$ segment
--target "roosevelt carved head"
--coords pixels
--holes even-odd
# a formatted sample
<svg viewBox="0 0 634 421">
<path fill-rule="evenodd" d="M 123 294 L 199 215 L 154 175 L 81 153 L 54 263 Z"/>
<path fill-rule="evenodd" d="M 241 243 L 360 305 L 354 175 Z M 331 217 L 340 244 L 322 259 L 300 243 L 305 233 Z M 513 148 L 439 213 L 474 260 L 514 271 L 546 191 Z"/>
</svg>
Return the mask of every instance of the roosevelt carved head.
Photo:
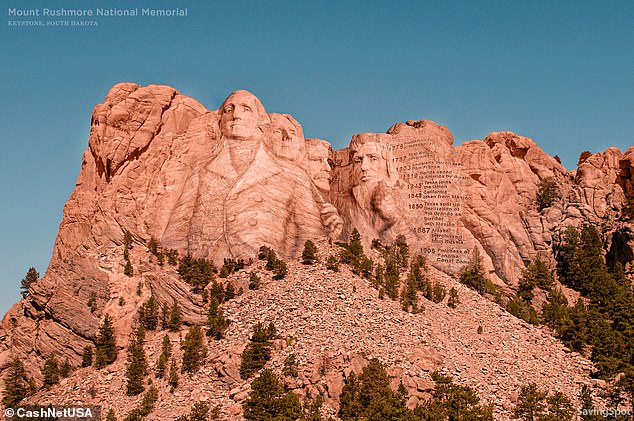
<svg viewBox="0 0 634 421">
<path fill-rule="evenodd" d="M 372 185 L 384 180 L 388 186 L 392 186 L 396 182 L 397 176 L 392 167 L 391 154 L 388 148 L 388 141 L 391 136 L 384 134 L 365 133 L 354 135 L 349 147 L 352 164 L 352 179 L 353 185 Z"/>
<path fill-rule="evenodd" d="M 294 118 L 287 114 L 276 114 L 274 113 L 270 115 L 271 121 L 270 146 L 273 152 L 276 157 L 294 162 L 298 161 L 300 157 L 304 154 L 304 139 L 302 127 Z"/>
<path fill-rule="evenodd" d="M 304 167 L 316 186 L 323 191 L 330 191 L 330 180 L 331 176 L 330 172 L 332 168 L 331 159 L 332 147 L 329 142 L 319 139 L 310 138 L 312 139 L 306 139 L 306 159 L 304 163 Z"/>
<path fill-rule="evenodd" d="M 220 108 L 220 129 L 223 136 L 231 140 L 252 140 L 261 138 L 265 128 L 269 124 L 269 119 L 264 107 L 258 98 L 250 92 L 243 90 L 238 90 L 229 95 Z"/>
</svg>

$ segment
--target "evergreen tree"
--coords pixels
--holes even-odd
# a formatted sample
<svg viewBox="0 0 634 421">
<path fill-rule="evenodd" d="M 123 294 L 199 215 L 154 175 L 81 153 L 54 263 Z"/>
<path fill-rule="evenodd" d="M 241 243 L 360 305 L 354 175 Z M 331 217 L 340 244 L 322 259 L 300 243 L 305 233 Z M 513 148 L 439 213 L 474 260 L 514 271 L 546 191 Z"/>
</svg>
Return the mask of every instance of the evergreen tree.
<svg viewBox="0 0 634 421">
<path fill-rule="evenodd" d="M 449 292 L 449 298 L 447 304 L 450 308 L 455 308 L 460 304 L 459 297 L 458 293 L 456 289 L 452 287 Z"/>
<path fill-rule="evenodd" d="M 533 289 L 537 287 L 543 290 L 549 291 L 552 287 L 554 283 L 554 280 L 550 271 L 544 262 L 540 259 L 536 258 L 523 272 L 518 285 L 519 289 L 518 294 L 524 301 L 530 302 L 533 298 Z"/>
<path fill-rule="evenodd" d="M 334 255 L 329 255 L 327 259 L 326 260 L 326 269 L 330 270 L 334 272 L 338 272 L 339 270 L 339 262 L 336 256 Z"/>
<path fill-rule="evenodd" d="M 270 369 L 264 369 L 257 379 L 253 380 L 249 396 L 243 405 L 244 413 L 244 418 L 249 421 L 286 420 L 292 420 L 301 419 L 303 415 L 301 404 L 297 395 L 291 391 L 287 391 L 281 384 L 276 375 Z"/>
<path fill-rule="evenodd" d="M 132 277 L 133 275 L 133 268 L 131 263 L 128 259 L 124 267 L 124 274 L 129 277 Z"/>
<path fill-rule="evenodd" d="M 569 316 L 569 311 L 568 302 L 560 288 L 559 290 L 550 290 L 548 297 L 548 302 L 542 305 L 542 319 L 544 323 L 555 331 L 559 336 L 567 329 L 571 322 Z"/>
<path fill-rule="evenodd" d="M 274 261 L 272 272 L 273 270 L 273 279 L 278 280 L 284 279 L 288 272 L 288 269 L 286 264 L 283 260 L 276 259 L 275 263 Z"/>
<path fill-rule="evenodd" d="M 359 399 L 360 391 L 360 386 L 354 371 L 351 371 L 349 375 L 346 377 L 344 386 L 340 395 L 340 405 L 338 415 L 343 421 L 351 421 L 358 420 L 361 416 L 363 409 Z"/>
<path fill-rule="evenodd" d="M 114 409 L 112 408 L 110 408 L 108 412 L 105 420 L 108 421 L 117 421 L 116 415 Z"/>
<path fill-rule="evenodd" d="M 21 293 L 23 298 L 26 298 L 29 294 L 29 289 L 32 284 L 38 281 L 40 276 L 38 272 L 34 267 L 30 267 L 27 272 L 25 278 L 22 279 L 21 284 Z"/>
<path fill-rule="evenodd" d="M 214 339 L 219 340 L 223 338 L 225 332 L 229 325 L 228 320 L 224 317 L 223 312 L 215 298 L 212 298 L 209 308 L 208 313 L 207 324 L 208 328 L 207 332 L 207 336 L 210 336 Z"/>
<path fill-rule="evenodd" d="M 537 200 L 538 208 L 540 211 L 546 208 L 553 206 L 553 204 L 561 198 L 561 193 L 555 177 L 546 177 L 540 181 L 538 185 Z"/>
<path fill-rule="evenodd" d="M 165 330 L 169 328 L 169 319 L 170 311 L 169 307 L 167 303 L 163 303 L 161 309 L 161 329 Z"/>
<path fill-rule="evenodd" d="M 261 281 L 260 277 L 256 273 L 252 271 L 253 272 L 250 272 L 249 280 L 249 284 L 248 286 L 249 290 L 255 290 L 259 289 Z"/>
<path fill-rule="evenodd" d="M 114 329 L 112 323 L 112 319 L 107 313 L 99 329 L 97 337 L 95 341 L 95 364 L 97 369 L 102 368 L 112 363 L 116 360 L 118 350 L 116 345 Z"/>
<path fill-rule="evenodd" d="M 61 365 L 60 370 L 60 377 L 62 378 L 66 378 L 71 374 L 72 368 L 68 358 L 67 356 L 63 364 Z"/>
<path fill-rule="evenodd" d="M 409 260 L 409 247 L 406 240 L 406 237 L 400 234 L 395 239 L 394 247 L 396 248 L 397 262 L 398 266 L 403 270 L 403 269 L 407 268 Z"/>
<path fill-rule="evenodd" d="M 385 262 L 385 277 L 384 284 L 385 290 L 389 297 L 393 300 L 397 298 L 400 284 L 398 265 L 395 259 L 388 255 Z"/>
<path fill-rule="evenodd" d="M 158 308 L 158 304 L 156 300 L 152 294 L 147 302 L 143 304 L 139 310 L 138 318 L 141 324 L 148 330 L 155 330 L 158 326 L 159 319 Z"/>
<path fill-rule="evenodd" d="M 529 302 L 524 301 L 519 295 L 517 295 L 509 300 L 506 306 L 506 310 L 514 316 L 523 320 L 530 324 L 537 325 L 539 324 L 539 317 L 536 311 Z"/>
<path fill-rule="evenodd" d="M 28 396 L 29 388 L 28 381 L 23 363 L 17 356 L 13 356 L 9 361 L 5 367 L 7 373 L 4 380 L 4 386 L 3 403 L 6 408 L 15 408 L 18 404 L 21 401 Z"/>
<path fill-rule="evenodd" d="M 295 353 L 291 353 L 285 358 L 283 367 L 282 372 L 285 376 L 297 377 L 299 374 L 298 369 L 298 365 L 297 356 Z"/>
<path fill-rule="evenodd" d="M 168 325 L 169 331 L 178 331 L 182 324 L 182 319 L 180 307 L 175 299 L 170 310 Z"/>
<path fill-rule="evenodd" d="M 247 379 L 252 376 L 255 372 L 262 368 L 271 357 L 271 345 L 269 341 L 273 339 L 275 334 L 274 324 L 270 323 L 267 329 L 261 322 L 254 325 L 252 334 L 249 342 L 241 355 L 240 375 L 242 379 Z"/>
<path fill-rule="evenodd" d="M 471 260 L 464 270 L 460 274 L 459 278 L 461 283 L 475 290 L 482 295 L 486 292 L 486 284 L 487 280 L 485 276 L 484 268 L 478 248 L 474 248 Z"/>
<path fill-rule="evenodd" d="M 82 363 L 81 367 L 88 367 L 92 366 L 93 360 L 93 347 L 89 345 L 85 347 L 84 348 L 82 356 Z"/>
<path fill-rule="evenodd" d="M 204 336 L 200 326 L 196 325 L 191 325 L 182 345 L 183 352 L 182 363 L 182 372 L 194 372 L 199 369 L 207 355 L 207 349 Z"/>
<path fill-rule="evenodd" d="M 546 401 L 547 393 L 540 391 L 535 383 L 530 384 L 522 387 L 519 395 L 517 404 L 513 412 L 515 417 L 527 421 L 539 421 L 546 413 Z"/>
<path fill-rule="evenodd" d="M 354 228 L 350 235 L 348 249 L 354 257 L 359 259 L 364 256 L 364 252 L 360 234 L 356 228 Z"/>
<path fill-rule="evenodd" d="M 226 284 L 224 296 L 225 294 L 225 301 L 227 301 L 231 300 L 235 297 L 236 293 L 235 288 L 232 282 L 229 282 Z"/>
<path fill-rule="evenodd" d="M 403 310 L 413 313 L 418 313 L 418 299 L 416 286 L 412 277 L 408 277 L 407 284 L 403 288 L 401 292 L 401 305 Z"/>
<path fill-rule="evenodd" d="M 43 374 L 43 386 L 49 388 L 59 382 L 60 371 L 56 356 L 53 352 L 46 360 L 44 365 Z"/>
<path fill-rule="evenodd" d="M 210 411 L 209 404 L 205 402 L 196 402 L 192 407 L 190 414 L 178 417 L 175 421 L 208 421 L 210 418 Z"/>
<path fill-rule="evenodd" d="M 580 393 L 580 400 L 581 406 L 579 410 L 582 421 L 598 421 L 606 419 L 601 415 L 592 413 L 592 411 L 595 407 L 593 400 L 592 391 L 589 386 L 584 384 Z"/>
<path fill-rule="evenodd" d="M 306 240 L 304 244 L 304 248 L 302 254 L 302 263 L 306 265 L 310 265 L 314 264 L 317 259 L 317 248 L 315 244 L 310 240 Z"/>
<path fill-rule="evenodd" d="M 435 384 L 434 392 L 431 400 L 422 405 L 414 411 L 414 416 L 424 415 L 429 413 L 434 414 L 437 418 L 423 418 L 421 419 L 458 420 L 472 420 L 493 421 L 492 406 L 481 406 L 479 403 L 479 398 L 473 389 L 463 386 L 455 385 L 451 377 L 441 375 L 437 371 L 431 374 Z"/>
<path fill-rule="evenodd" d="M 147 372 L 147 363 L 142 340 L 137 333 L 136 335 L 131 335 L 127 350 L 126 379 L 127 377 L 126 391 L 127 395 L 131 396 L 140 394 L 144 389 L 144 379 Z"/>
<path fill-rule="evenodd" d="M 156 256 L 158 255 L 159 251 L 159 245 L 157 239 L 153 236 L 152 235 L 150 239 L 148 242 L 148 248 L 151 253 Z"/>
<path fill-rule="evenodd" d="M 155 368 L 156 376 L 158 378 L 163 378 L 170 358 L 172 349 L 171 342 L 168 336 L 164 334 L 162 345 L 162 350 Z"/>
<path fill-rule="evenodd" d="M 171 387 L 171 391 L 173 392 L 178 385 L 179 380 L 178 369 L 176 361 L 172 358 L 169 375 L 168 383 Z"/>
<path fill-rule="evenodd" d="M 548 411 L 548 415 L 542 418 L 543 421 L 568 421 L 572 420 L 575 413 L 573 406 L 569 399 L 561 392 L 558 391 L 547 397 Z"/>
</svg>

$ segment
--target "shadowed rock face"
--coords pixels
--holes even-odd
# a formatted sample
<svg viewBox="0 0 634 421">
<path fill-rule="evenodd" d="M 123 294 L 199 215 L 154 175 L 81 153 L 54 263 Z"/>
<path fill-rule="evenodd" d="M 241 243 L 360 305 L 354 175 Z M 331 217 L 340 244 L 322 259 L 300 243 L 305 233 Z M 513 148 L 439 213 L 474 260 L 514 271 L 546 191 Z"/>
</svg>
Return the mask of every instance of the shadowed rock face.
<svg viewBox="0 0 634 421">
<path fill-rule="evenodd" d="M 493 281 L 514 287 L 525 264 L 539 255 L 548 260 L 567 225 L 598 224 L 607 236 L 628 224 L 619 221 L 625 193 L 632 193 L 631 149 L 624 154 L 614 147 L 587 158 L 576 171 L 569 172 L 530 139 L 504 131 L 454 147 L 450 130 L 428 120 L 397 123 L 384 134 L 365 133 L 354 136 L 349 147 L 333 152 L 328 143 L 317 139 L 304 140 L 301 125 L 287 114 L 268 114 L 259 99 L 247 91 L 236 91 L 214 112 L 167 86 L 123 83 L 115 85 L 93 112 L 91 132 L 75 189 L 66 205 L 50 265 L 43 279 L 34 284 L 29 297 L 14 306 L 3 320 L 4 335 L 10 335 L 0 359 L 5 359 L 11 349 L 38 362 L 33 350 L 44 353 L 57 348 L 78 363 L 83 347 L 91 341 L 105 312 L 113 315 L 123 345 L 137 307 L 153 293 L 164 302 L 179 301 L 187 323 L 205 320 L 200 300 L 174 273 L 171 277 L 144 264 L 149 257 L 145 243 L 154 236 L 163 247 L 222 263 L 224 257 L 251 259 L 262 244 L 270 247 L 287 260 L 298 256 L 306 239 L 327 238 L 345 241 L 354 227 L 360 231 L 367 246 L 374 237 L 387 244 L 401 234 L 407 238 L 412 252 L 426 254 L 429 263 L 447 274 L 455 274 L 466 264 L 474 247 L 479 249 Z M 562 198 L 541 211 L 535 204 L 540 182 L 548 178 L 557 181 Z M 131 279 L 123 274 L 123 237 L 126 230 L 134 236 L 130 257 L 136 273 Z M 619 236 L 618 250 L 631 250 L 630 237 Z M 85 304 L 94 295 L 96 311 Z"/>
</svg>

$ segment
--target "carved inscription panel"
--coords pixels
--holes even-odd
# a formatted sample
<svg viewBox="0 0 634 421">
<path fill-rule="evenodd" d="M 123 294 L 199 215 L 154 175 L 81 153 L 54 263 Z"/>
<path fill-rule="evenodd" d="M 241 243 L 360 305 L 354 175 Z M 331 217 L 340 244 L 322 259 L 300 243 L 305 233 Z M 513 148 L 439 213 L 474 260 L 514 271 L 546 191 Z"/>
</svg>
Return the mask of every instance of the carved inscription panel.
<svg viewBox="0 0 634 421">
<path fill-rule="evenodd" d="M 467 198 L 464 187 L 465 178 L 461 170 L 461 164 L 452 160 L 448 152 L 448 145 L 439 144 L 438 140 L 407 136 L 396 136 L 391 144 L 393 165 L 398 173 L 405 203 L 401 205 L 414 223 L 413 229 L 423 242 L 414 249 L 426 255 L 428 263 L 448 273 L 457 273 L 469 262 L 471 250 L 465 243 L 461 221 L 463 203 Z"/>
</svg>

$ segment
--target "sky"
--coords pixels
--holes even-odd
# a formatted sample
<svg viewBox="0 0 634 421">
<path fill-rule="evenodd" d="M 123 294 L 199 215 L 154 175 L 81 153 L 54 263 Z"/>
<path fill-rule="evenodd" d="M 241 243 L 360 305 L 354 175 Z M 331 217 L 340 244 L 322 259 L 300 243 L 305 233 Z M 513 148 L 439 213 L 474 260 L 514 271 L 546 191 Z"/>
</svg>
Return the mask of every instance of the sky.
<svg viewBox="0 0 634 421">
<path fill-rule="evenodd" d="M 149 0 L 131 1 L 4 0 L 0 9 L 0 228 L 0 314 L 4 314 L 19 298 L 19 283 L 32 265 L 43 275 L 50 259 L 64 205 L 74 187 L 88 139 L 92 108 L 103 100 L 111 85 L 124 81 L 142 84 L 167 84 L 214 110 L 234 89 L 248 89 L 261 99 L 268 112 L 290 113 L 302 124 L 306 136 L 329 140 L 336 149 L 345 147 L 355 132 L 384 132 L 397 121 L 430 119 L 451 129 L 457 146 L 465 141 L 484 138 L 489 132 L 509 130 L 534 139 L 547 153 L 559 156 L 567 168 L 573 169 L 582 150 L 597 152 L 614 145 L 625 151 L 634 141 L 634 1 L 569 1 L 344 1 L 173 1 Z M 117 8 L 187 9 L 187 17 L 96 17 L 97 9 Z M 87 20 L 96 21 L 98 26 L 14 26 L 13 21 Z M 94 16 L 79 18 L 42 16 L 44 9 L 91 9 Z M 40 9 L 40 17 L 9 16 L 11 10 Z"/>
</svg>

